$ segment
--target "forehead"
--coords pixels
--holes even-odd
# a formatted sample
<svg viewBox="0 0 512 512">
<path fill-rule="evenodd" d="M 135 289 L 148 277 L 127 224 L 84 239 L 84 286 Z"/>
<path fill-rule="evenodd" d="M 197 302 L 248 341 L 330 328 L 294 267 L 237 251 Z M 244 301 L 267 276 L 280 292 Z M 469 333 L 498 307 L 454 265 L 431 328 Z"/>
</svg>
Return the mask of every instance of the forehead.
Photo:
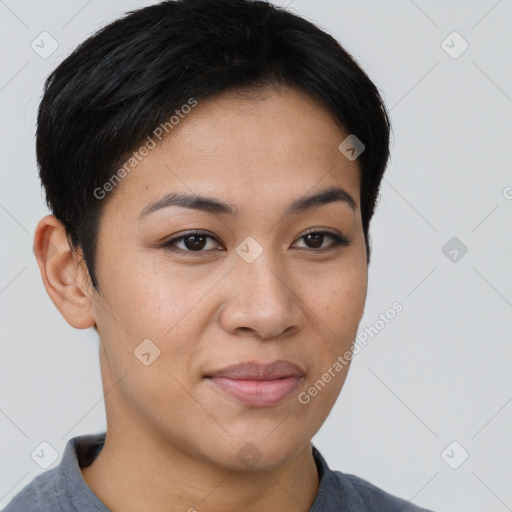
<svg viewBox="0 0 512 512">
<path fill-rule="evenodd" d="M 171 191 L 221 197 L 233 204 L 248 207 L 264 200 L 275 203 L 303 195 L 309 191 L 331 185 L 342 186 L 359 204 L 359 167 L 356 161 L 349 161 L 337 148 L 348 134 L 333 115 L 324 107 L 308 95 L 294 88 L 284 86 L 250 93 L 237 91 L 224 93 L 216 97 L 198 101 L 196 106 L 175 119 L 172 130 L 140 159 L 118 184 L 109 202 L 118 209 L 138 208 L 138 213 L 153 199 Z"/>
</svg>

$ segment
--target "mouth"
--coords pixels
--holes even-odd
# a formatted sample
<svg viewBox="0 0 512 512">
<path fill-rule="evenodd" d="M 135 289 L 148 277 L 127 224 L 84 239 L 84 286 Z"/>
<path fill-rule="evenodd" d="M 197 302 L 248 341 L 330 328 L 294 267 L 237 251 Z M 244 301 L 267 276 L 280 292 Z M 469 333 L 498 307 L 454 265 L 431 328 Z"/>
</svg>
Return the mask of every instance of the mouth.
<svg viewBox="0 0 512 512">
<path fill-rule="evenodd" d="M 279 360 L 269 364 L 262 364 L 252 361 L 231 366 L 205 375 L 208 380 L 213 383 L 216 389 L 243 404 L 250 407 L 269 407 L 277 405 L 289 397 L 304 379 L 304 371 L 298 366 L 288 361 Z"/>
</svg>

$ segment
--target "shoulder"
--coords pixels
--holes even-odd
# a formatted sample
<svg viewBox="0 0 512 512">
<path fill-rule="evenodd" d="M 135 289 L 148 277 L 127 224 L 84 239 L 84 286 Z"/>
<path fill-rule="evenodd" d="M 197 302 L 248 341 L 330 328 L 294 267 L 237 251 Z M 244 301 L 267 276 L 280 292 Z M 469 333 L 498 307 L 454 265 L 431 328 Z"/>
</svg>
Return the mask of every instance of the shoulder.
<svg viewBox="0 0 512 512">
<path fill-rule="evenodd" d="M 417 506 L 404 499 L 390 494 L 367 481 L 357 476 L 350 474 L 345 474 L 338 471 L 334 471 L 336 478 L 340 484 L 340 488 L 349 487 L 354 496 L 360 501 L 361 511 L 369 511 L 378 510 L 382 512 L 433 512 Z"/>
<path fill-rule="evenodd" d="M 83 480 L 80 467 L 90 464 L 103 445 L 105 438 L 105 433 L 100 433 L 74 437 L 67 442 L 60 462 L 57 466 L 38 475 L 17 494 L 13 498 L 2 512 L 57 512 L 88 511 L 103 512 L 108 510 Z"/>
<path fill-rule="evenodd" d="M 433 512 L 417 506 L 404 499 L 392 495 L 379 488 L 366 480 L 354 475 L 330 469 L 326 461 L 317 449 L 313 445 L 313 453 L 320 477 L 320 484 L 316 499 L 310 512 L 372 512 L 376 511 L 383 512 Z"/>
<path fill-rule="evenodd" d="M 57 489 L 56 485 L 57 469 L 53 468 L 37 476 L 19 492 L 3 510 L 3 512 L 59 512 L 63 510 L 59 502 Z"/>
</svg>

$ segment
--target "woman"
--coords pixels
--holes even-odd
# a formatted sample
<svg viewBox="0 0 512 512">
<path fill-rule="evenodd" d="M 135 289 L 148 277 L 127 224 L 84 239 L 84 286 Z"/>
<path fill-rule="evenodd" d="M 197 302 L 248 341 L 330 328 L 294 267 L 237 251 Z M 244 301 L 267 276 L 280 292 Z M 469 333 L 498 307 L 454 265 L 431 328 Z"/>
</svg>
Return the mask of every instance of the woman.
<svg viewBox="0 0 512 512">
<path fill-rule="evenodd" d="M 69 324 L 78 329 L 94 327 L 98 334 L 108 432 L 69 439 L 61 464 L 37 477 L 14 498 L 5 511 L 164 511 L 412 511 L 425 510 L 390 495 L 358 477 L 331 470 L 311 442 L 338 397 L 350 366 L 353 344 L 366 301 L 369 256 L 368 231 L 389 151 L 389 120 L 375 85 L 334 39 L 306 20 L 265 2 L 242 0 L 186 0 L 165 2 L 132 12 L 101 30 L 76 49 L 49 77 L 38 115 L 37 154 L 41 178 L 52 213 L 39 222 L 34 239 L 40 272 L 49 296 Z"/>
</svg>

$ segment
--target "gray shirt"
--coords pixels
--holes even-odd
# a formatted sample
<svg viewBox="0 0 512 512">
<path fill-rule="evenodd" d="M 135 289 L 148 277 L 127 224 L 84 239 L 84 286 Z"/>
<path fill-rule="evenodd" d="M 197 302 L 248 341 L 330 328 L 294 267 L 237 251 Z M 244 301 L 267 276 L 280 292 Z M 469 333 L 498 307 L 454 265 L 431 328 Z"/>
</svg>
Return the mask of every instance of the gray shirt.
<svg viewBox="0 0 512 512">
<path fill-rule="evenodd" d="M 83 479 L 80 468 L 90 465 L 101 450 L 105 440 L 105 433 L 74 437 L 67 442 L 61 461 L 58 466 L 37 476 L 18 493 L 5 508 L 5 512 L 110 512 Z M 430 512 L 425 509 L 421 509 L 401 499 L 392 496 L 359 477 L 331 470 L 317 449 L 313 445 L 313 455 L 318 469 L 320 482 L 315 500 L 309 512 Z"/>
</svg>

